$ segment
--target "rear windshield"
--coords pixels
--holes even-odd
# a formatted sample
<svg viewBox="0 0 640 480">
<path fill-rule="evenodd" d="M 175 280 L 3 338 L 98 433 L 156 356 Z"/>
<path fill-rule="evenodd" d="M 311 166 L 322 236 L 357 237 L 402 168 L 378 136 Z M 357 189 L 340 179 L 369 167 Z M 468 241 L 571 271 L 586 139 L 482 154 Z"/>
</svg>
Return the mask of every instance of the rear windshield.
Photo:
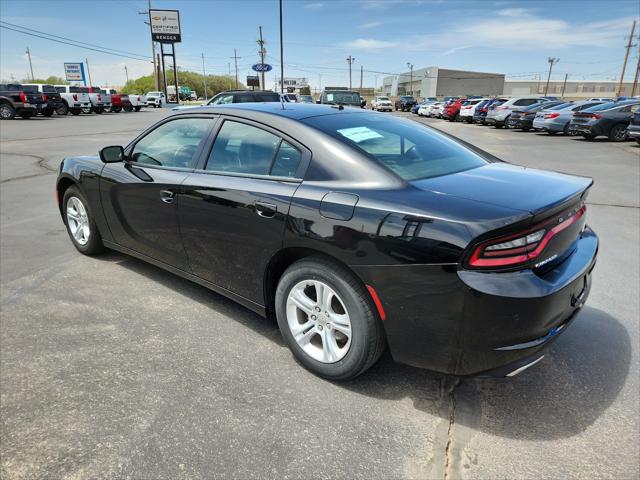
<svg viewBox="0 0 640 480">
<path fill-rule="evenodd" d="M 617 106 L 619 106 L 617 102 L 609 102 L 594 106 L 584 110 L 584 111 L 588 112 L 599 111 L 608 110 Z"/>
<path fill-rule="evenodd" d="M 412 101 L 413 99 L 413 97 L 411 96 L 401 96 L 400 98 L 404 100 L 407 100 Z"/>
<path fill-rule="evenodd" d="M 42 91 L 45 93 L 56 93 L 57 91 L 55 87 L 51 85 L 43 85 L 42 87 Z"/>
<path fill-rule="evenodd" d="M 382 101 L 389 101 L 389 97 L 383 96 L 377 98 L 379 99 L 377 100 Z"/>
<path fill-rule="evenodd" d="M 342 113 L 338 115 L 326 115 L 308 118 L 302 121 L 313 127 L 364 153 L 389 169 L 404 180 L 410 181 L 450 174 L 482 166 L 489 162 L 451 139 L 428 128 L 417 122 L 410 122 L 378 115 Z"/>
<path fill-rule="evenodd" d="M 72 86 L 69 87 L 69 92 L 72 93 L 82 93 L 80 87 Z"/>
<path fill-rule="evenodd" d="M 77 87 L 79 88 L 79 92 L 82 93 L 90 93 L 89 88 L 85 87 Z"/>
<path fill-rule="evenodd" d="M 549 108 L 544 108 L 543 106 L 543 109 L 550 110 L 560 110 L 569 107 L 573 105 L 573 103 L 569 102 L 564 102 L 566 103 L 561 103 L 557 105 L 553 106 Z"/>
<path fill-rule="evenodd" d="M 278 93 L 261 92 L 257 92 L 253 94 L 256 102 L 280 102 L 280 97 Z"/>
<path fill-rule="evenodd" d="M 360 104 L 361 100 L 359 94 L 352 92 L 348 92 L 335 91 L 331 92 L 325 92 L 325 101 L 329 103 L 333 103 L 354 104 Z"/>
<path fill-rule="evenodd" d="M 26 93 L 39 93 L 38 87 L 35 85 L 22 85 L 21 90 L 25 92 Z"/>
</svg>

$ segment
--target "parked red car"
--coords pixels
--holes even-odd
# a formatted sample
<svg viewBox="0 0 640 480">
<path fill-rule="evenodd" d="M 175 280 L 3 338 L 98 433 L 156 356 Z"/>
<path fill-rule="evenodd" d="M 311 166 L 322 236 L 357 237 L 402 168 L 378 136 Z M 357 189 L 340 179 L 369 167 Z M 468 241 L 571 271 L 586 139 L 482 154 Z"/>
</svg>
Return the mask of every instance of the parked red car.
<svg viewBox="0 0 640 480">
<path fill-rule="evenodd" d="M 114 91 L 116 90 L 111 90 L 111 112 L 119 112 L 123 110 L 127 112 L 133 111 L 133 106 L 130 101 L 128 95 L 124 94 L 119 94 Z"/>
<path fill-rule="evenodd" d="M 455 99 L 446 104 L 443 110 L 442 117 L 451 121 L 459 121 L 459 114 L 462 104 L 467 99 Z"/>
</svg>

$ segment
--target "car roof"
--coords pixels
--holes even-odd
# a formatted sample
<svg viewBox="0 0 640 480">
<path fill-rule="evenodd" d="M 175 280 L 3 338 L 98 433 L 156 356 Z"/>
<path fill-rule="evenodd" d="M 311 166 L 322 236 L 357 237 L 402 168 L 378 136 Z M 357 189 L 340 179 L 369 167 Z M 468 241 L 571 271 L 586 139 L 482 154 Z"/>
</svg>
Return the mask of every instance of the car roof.
<svg viewBox="0 0 640 480">
<path fill-rule="evenodd" d="M 364 113 L 368 111 L 359 108 L 347 107 L 340 109 L 336 106 L 316 104 L 277 102 L 254 102 L 252 103 L 241 103 L 218 105 L 209 105 L 182 110 L 179 114 L 208 113 L 214 113 L 218 114 L 239 112 L 254 113 L 264 113 L 297 120 L 315 116 L 337 114 L 341 112 L 356 113 Z"/>
</svg>

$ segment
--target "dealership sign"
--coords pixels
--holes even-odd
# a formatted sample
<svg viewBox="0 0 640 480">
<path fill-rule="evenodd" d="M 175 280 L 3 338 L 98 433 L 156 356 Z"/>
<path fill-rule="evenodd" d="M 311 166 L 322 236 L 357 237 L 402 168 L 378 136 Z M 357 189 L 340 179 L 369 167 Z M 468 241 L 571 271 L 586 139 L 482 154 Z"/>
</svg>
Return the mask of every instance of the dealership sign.
<svg viewBox="0 0 640 480">
<path fill-rule="evenodd" d="M 260 85 L 259 77 L 257 76 L 247 76 L 246 78 L 247 82 L 247 86 L 252 87 L 259 87 Z"/>
<path fill-rule="evenodd" d="M 268 72 L 272 70 L 272 66 L 268 64 L 260 63 L 259 64 L 255 64 L 251 67 L 254 71 L 259 72 Z"/>
<path fill-rule="evenodd" d="M 72 81 L 85 82 L 84 64 L 81 62 L 79 63 L 64 63 L 64 68 L 66 81 Z"/>
<path fill-rule="evenodd" d="M 153 41 L 157 41 L 163 43 L 177 43 L 181 42 L 181 37 L 179 11 L 177 10 L 157 10 L 153 9 L 149 11 L 152 39 Z"/>
</svg>

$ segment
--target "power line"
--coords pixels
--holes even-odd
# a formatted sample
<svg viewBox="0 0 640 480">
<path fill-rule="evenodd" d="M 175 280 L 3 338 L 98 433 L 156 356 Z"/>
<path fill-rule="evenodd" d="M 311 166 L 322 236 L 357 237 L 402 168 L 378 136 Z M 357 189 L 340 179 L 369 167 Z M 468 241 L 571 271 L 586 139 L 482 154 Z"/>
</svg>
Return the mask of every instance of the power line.
<svg viewBox="0 0 640 480">
<path fill-rule="evenodd" d="M 84 45 L 95 47 L 103 50 L 107 50 L 128 55 L 139 56 L 137 57 L 149 58 L 144 55 L 138 54 L 133 52 L 120 50 L 102 46 L 82 41 L 78 41 L 70 38 L 52 34 L 15 24 L 1 20 L 0 22 L 10 26 L 37 33 L 60 39 L 65 40 Z"/>
</svg>

